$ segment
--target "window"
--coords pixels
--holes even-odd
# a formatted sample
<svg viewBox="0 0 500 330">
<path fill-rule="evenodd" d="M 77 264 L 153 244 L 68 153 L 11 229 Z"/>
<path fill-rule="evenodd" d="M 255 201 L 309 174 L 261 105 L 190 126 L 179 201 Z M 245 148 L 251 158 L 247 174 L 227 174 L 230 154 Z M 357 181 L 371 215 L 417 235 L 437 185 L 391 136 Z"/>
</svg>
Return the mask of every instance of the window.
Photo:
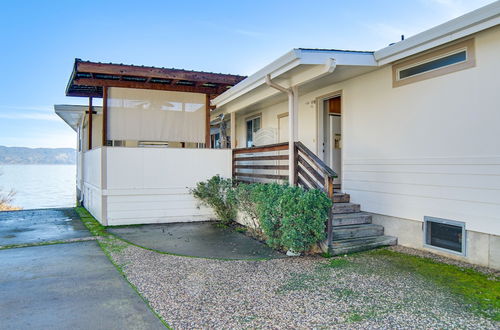
<svg viewBox="0 0 500 330">
<path fill-rule="evenodd" d="M 467 58 L 467 54 L 466 50 L 462 50 L 462 51 L 442 57 L 414 66 L 404 69 L 398 71 L 399 75 L 398 79 L 405 79 L 410 77 L 437 69 L 443 67 L 457 63 L 465 61 Z"/>
<path fill-rule="evenodd" d="M 254 140 L 255 134 L 261 127 L 261 118 L 262 117 L 258 116 L 246 120 L 246 132 L 247 130 L 246 139 L 246 147 L 253 147 L 254 145 Z"/>
<path fill-rule="evenodd" d="M 411 83 L 439 76 L 475 66 L 474 44 L 474 40 L 470 39 L 447 47 L 436 50 L 431 52 L 393 65 L 393 87 L 397 87 Z"/>
<path fill-rule="evenodd" d="M 430 217 L 424 217 L 424 229 L 425 239 L 424 244 L 429 247 L 437 248 L 446 251 L 465 255 L 465 223 L 461 222 Z"/>
</svg>

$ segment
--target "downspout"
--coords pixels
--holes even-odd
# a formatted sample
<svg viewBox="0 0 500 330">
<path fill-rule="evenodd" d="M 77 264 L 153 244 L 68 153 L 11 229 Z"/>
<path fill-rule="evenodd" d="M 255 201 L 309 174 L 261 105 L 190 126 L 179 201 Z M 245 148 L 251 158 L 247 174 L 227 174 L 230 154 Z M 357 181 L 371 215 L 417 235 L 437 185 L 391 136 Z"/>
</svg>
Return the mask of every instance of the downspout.
<svg viewBox="0 0 500 330">
<path fill-rule="evenodd" d="M 294 143 L 297 142 L 298 122 L 296 117 L 298 114 L 298 86 L 296 85 L 286 88 L 271 81 L 271 74 L 267 74 L 265 78 L 266 84 L 271 87 L 288 94 L 288 103 L 289 125 L 289 183 L 292 185 L 296 185 L 295 170 L 296 165 L 295 160 L 295 147 Z M 324 72 L 318 75 L 318 77 L 331 73 L 336 69 L 336 60 L 333 58 L 328 58 L 325 64 Z"/>
<path fill-rule="evenodd" d="M 270 74 L 266 74 L 266 84 L 271 87 L 288 94 L 288 103 L 289 125 L 289 185 L 295 185 L 295 165 L 296 165 L 294 161 L 295 157 L 295 147 L 294 143 L 296 139 L 295 132 L 295 118 L 297 105 L 298 93 L 298 87 L 294 86 L 287 88 L 281 86 L 271 81 Z"/>
</svg>

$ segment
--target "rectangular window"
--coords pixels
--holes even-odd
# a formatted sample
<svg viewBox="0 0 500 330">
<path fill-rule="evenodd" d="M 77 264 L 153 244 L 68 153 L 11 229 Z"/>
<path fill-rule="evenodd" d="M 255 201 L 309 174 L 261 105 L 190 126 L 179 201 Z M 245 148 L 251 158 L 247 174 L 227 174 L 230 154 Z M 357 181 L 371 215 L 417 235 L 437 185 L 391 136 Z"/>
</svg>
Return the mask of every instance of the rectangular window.
<svg viewBox="0 0 500 330">
<path fill-rule="evenodd" d="M 246 147 L 254 147 L 254 136 L 257 131 L 261 128 L 261 118 L 259 115 L 258 117 L 254 117 L 250 119 L 247 119 L 246 124 L 246 132 L 247 130 L 246 139 Z"/>
<path fill-rule="evenodd" d="M 415 56 L 411 57 L 407 60 L 397 63 L 393 65 L 393 87 L 397 87 L 416 82 L 436 77 L 465 69 L 475 66 L 475 62 L 474 39 L 470 39 L 452 45 L 429 52 L 419 56 Z"/>
<path fill-rule="evenodd" d="M 399 80 L 403 79 L 434 70 L 451 65 L 465 61 L 467 58 L 467 54 L 466 50 L 462 50 L 462 51 L 439 58 L 414 66 L 404 69 L 399 70 Z"/>
<path fill-rule="evenodd" d="M 461 222 L 430 217 L 424 217 L 424 222 L 425 246 L 436 248 L 446 251 L 465 255 L 465 223 Z"/>
</svg>

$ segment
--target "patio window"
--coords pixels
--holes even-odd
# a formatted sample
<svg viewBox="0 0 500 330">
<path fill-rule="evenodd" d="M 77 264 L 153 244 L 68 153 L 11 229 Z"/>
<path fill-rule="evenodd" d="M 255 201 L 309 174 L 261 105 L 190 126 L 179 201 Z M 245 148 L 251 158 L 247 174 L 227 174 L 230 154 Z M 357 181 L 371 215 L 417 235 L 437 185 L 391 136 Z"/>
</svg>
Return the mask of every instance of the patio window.
<svg viewBox="0 0 500 330">
<path fill-rule="evenodd" d="M 426 246 L 464 255 L 465 255 L 465 234 L 466 236 L 465 228 L 465 224 L 466 223 L 443 219 L 430 217 L 424 217 L 424 226 L 425 244 Z"/>
<path fill-rule="evenodd" d="M 246 120 L 246 132 L 247 130 L 246 139 L 246 147 L 253 147 L 254 145 L 254 140 L 255 134 L 261 127 L 261 118 L 260 116 L 256 116 Z"/>
</svg>

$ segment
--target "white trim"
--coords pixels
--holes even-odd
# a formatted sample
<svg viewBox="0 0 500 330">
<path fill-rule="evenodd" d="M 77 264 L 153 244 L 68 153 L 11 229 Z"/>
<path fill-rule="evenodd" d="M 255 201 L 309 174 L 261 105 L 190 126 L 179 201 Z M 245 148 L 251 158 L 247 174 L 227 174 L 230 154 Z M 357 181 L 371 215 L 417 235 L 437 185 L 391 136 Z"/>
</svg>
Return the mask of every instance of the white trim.
<svg viewBox="0 0 500 330">
<path fill-rule="evenodd" d="M 500 24 L 500 1 L 495 2 L 430 29 L 392 45 L 374 52 L 374 56 L 380 67 L 381 66 L 398 60 L 430 49 L 470 35 Z"/>
<path fill-rule="evenodd" d="M 401 81 L 413 77 L 443 69 L 448 67 L 466 62 L 470 59 L 469 50 L 468 52 L 468 47 L 463 47 L 458 49 L 457 49 L 444 54 L 441 54 L 429 59 L 407 65 L 396 70 L 396 81 Z M 442 66 L 429 70 L 428 70 L 402 78 L 400 78 L 400 73 L 405 70 L 435 61 L 460 53 L 465 51 L 465 59 L 461 61 L 456 62 Z"/>
<path fill-rule="evenodd" d="M 327 67 L 329 63 L 331 64 L 333 59 L 336 66 L 342 65 L 363 66 L 377 66 L 372 52 L 358 52 L 352 51 L 330 50 L 300 49 L 294 49 L 245 79 L 227 91 L 217 97 L 210 102 L 218 108 L 253 90 L 262 85 L 266 85 L 266 76 L 268 75 L 271 80 L 301 65 L 321 65 Z M 319 70 L 318 75 L 323 76 L 326 70 Z M 306 80 L 302 83 L 318 78 L 318 76 Z"/>
</svg>

